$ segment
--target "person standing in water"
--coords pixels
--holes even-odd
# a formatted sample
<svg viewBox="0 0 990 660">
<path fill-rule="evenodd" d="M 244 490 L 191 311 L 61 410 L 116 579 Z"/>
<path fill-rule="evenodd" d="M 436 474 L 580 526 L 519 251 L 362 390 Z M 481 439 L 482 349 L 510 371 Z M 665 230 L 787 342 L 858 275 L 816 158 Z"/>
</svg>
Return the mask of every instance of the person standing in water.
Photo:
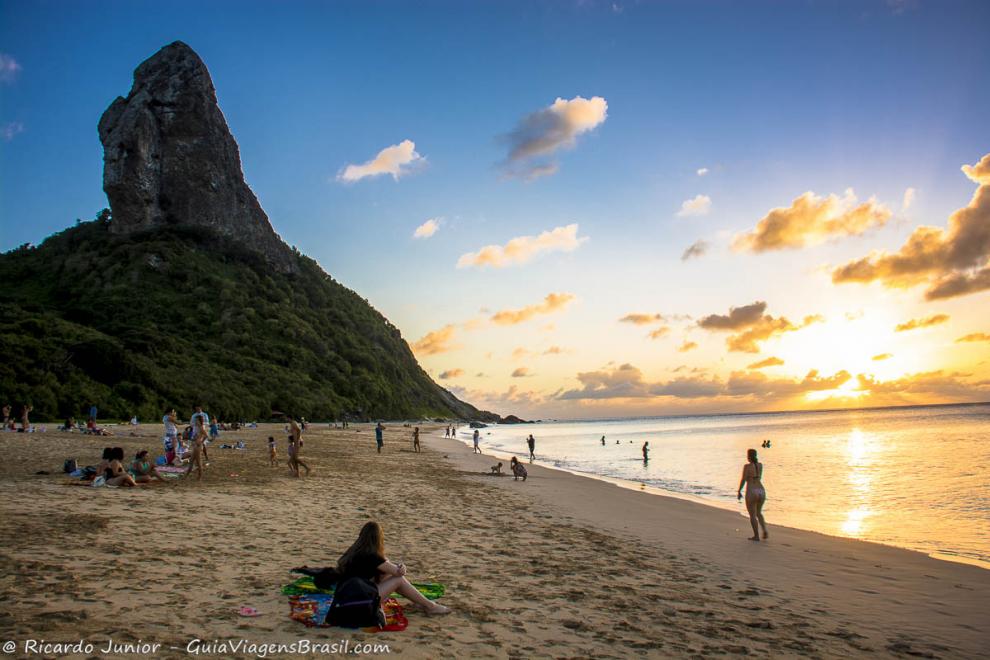
<svg viewBox="0 0 990 660">
<path fill-rule="evenodd" d="M 604 446 L 605 446 L 605 438 L 604 434 L 601 438 L 601 445 Z"/>
<path fill-rule="evenodd" d="M 473 435 L 473 449 L 474 453 L 481 454 L 480 445 L 480 433 L 478 429 L 475 429 Z"/>
<path fill-rule="evenodd" d="M 761 480 L 764 466 L 758 461 L 758 455 L 756 449 L 748 449 L 747 454 L 747 463 L 744 465 L 737 495 L 738 500 L 743 498 L 742 489 L 746 485 L 745 501 L 754 535 L 748 539 L 759 542 L 760 538 L 758 526 L 762 529 L 764 540 L 768 539 L 768 532 L 762 512 L 766 499 L 766 492 Z"/>
<path fill-rule="evenodd" d="M 527 440 L 527 444 L 529 449 L 529 456 L 531 463 L 535 458 L 535 440 L 534 435 L 530 434 Z"/>
<path fill-rule="evenodd" d="M 643 459 L 644 465 L 648 463 L 649 457 L 649 444 L 647 440 L 643 445 L 642 449 Z"/>
</svg>

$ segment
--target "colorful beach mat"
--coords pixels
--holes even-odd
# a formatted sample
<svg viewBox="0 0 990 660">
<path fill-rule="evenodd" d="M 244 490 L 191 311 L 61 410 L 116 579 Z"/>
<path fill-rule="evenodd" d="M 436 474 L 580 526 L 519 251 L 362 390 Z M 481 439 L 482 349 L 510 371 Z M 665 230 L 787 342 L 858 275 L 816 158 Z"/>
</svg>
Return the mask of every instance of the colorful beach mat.
<svg viewBox="0 0 990 660">
<path fill-rule="evenodd" d="M 304 576 L 282 587 L 282 593 L 285 595 L 301 595 L 322 594 L 333 595 L 333 589 L 325 590 L 321 590 L 316 587 L 311 576 Z M 437 583 L 413 583 L 413 585 L 418 591 L 431 600 L 435 600 L 441 597 L 445 594 L 445 589 L 444 585 Z"/>
<path fill-rule="evenodd" d="M 331 627 L 325 620 L 333 599 L 333 595 L 315 592 L 303 595 L 289 595 L 290 613 L 290 618 L 309 627 Z M 381 629 L 374 627 L 362 629 L 368 632 L 391 631 L 403 631 L 409 626 L 402 607 L 393 597 L 383 600 L 382 606 L 386 620 L 386 625 Z"/>
</svg>

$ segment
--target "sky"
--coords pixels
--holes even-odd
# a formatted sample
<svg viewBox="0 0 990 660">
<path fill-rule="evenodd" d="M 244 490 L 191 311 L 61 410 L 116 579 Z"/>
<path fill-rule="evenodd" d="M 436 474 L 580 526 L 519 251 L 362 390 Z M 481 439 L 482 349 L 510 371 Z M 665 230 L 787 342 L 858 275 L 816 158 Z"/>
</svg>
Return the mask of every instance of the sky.
<svg viewBox="0 0 990 660">
<path fill-rule="evenodd" d="M 113 99 L 130 91 L 133 68 L 164 45 L 180 39 L 197 51 L 211 72 L 220 105 L 240 148 L 244 175 L 282 237 L 369 301 L 398 327 L 434 380 L 480 408 L 535 418 L 577 418 L 990 401 L 990 85 L 990 2 L 875 0 L 836 2 L 244 2 L 0 1 L 0 251 L 34 243 L 106 207 L 97 121 Z"/>
</svg>

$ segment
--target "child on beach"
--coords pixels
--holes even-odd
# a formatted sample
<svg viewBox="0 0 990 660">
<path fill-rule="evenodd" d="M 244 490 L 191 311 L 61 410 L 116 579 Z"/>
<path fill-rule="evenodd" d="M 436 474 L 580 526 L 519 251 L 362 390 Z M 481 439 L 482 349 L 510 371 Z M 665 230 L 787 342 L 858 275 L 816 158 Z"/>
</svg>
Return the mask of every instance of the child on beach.
<svg viewBox="0 0 990 660">
<path fill-rule="evenodd" d="M 415 427 L 413 433 L 413 450 L 418 453 L 421 452 L 420 439 L 420 432 L 419 427 Z"/>
<path fill-rule="evenodd" d="M 268 441 L 269 454 L 270 462 L 270 467 L 279 467 L 279 462 L 277 456 L 277 447 L 275 438 L 273 436 L 269 436 Z"/>
<path fill-rule="evenodd" d="M 519 462 L 515 456 L 512 456 L 510 463 L 510 467 L 514 477 L 514 481 L 518 480 L 521 477 L 523 481 L 527 481 L 528 473 L 524 465 Z"/>
</svg>

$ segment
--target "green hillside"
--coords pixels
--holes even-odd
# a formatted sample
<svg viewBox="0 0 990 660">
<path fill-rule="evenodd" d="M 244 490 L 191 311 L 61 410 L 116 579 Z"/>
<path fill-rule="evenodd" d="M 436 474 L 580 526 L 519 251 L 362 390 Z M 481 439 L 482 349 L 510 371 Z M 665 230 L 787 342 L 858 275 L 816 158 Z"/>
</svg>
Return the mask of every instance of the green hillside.
<svg viewBox="0 0 990 660">
<path fill-rule="evenodd" d="M 407 418 L 429 416 L 491 419 L 436 385 L 420 367 L 397 329 L 358 295 L 333 280 L 311 259 L 295 252 L 299 274 L 275 273 L 259 255 L 223 237 L 195 228 L 166 228 L 120 236 L 107 232 L 108 210 L 98 220 L 79 224 L 51 237 L 38 247 L 23 247 L 0 256 L 0 280 L 3 284 L 4 312 L 0 319 L 0 397 L 4 403 L 32 402 L 36 419 L 57 419 L 80 414 L 95 402 L 102 417 L 157 419 L 168 406 L 185 411 L 198 401 L 223 419 L 268 419 L 275 410 L 313 419 Z"/>
</svg>

